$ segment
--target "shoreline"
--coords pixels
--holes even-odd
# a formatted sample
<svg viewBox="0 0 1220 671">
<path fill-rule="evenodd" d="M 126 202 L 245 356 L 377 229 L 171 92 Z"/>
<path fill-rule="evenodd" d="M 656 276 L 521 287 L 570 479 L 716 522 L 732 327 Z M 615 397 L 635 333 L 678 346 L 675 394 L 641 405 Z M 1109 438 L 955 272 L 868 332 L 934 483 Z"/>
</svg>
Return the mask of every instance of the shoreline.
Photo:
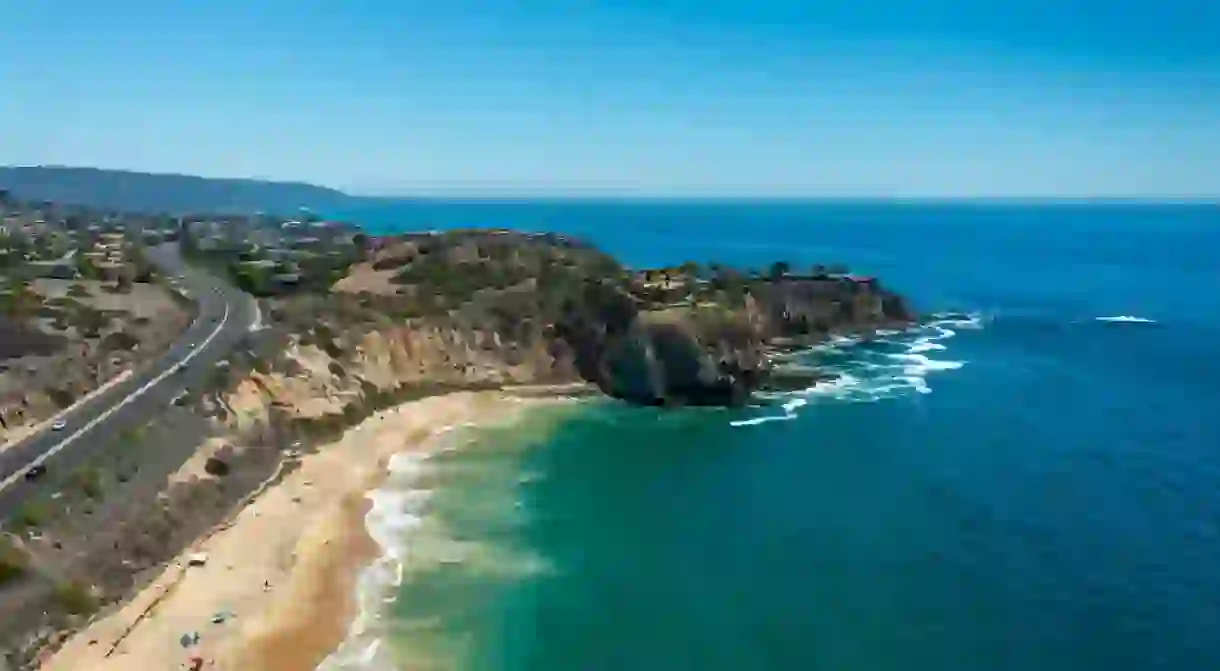
<svg viewBox="0 0 1220 671">
<path fill-rule="evenodd" d="M 578 389 L 556 386 L 546 395 L 540 386 L 518 394 L 513 389 L 454 393 L 415 400 L 381 411 L 348 430 L 337 440 L 300 459 L 300 465 L 276 484 L 257 493 L 225 522 L 191 545 L 146 588 L 75 635 L 40 668 L 49 671 L 117 671 L 138 668 L 183 668 L 193 656 L 204 660 L 204 669 L 255 671 L 313 671 L 346 642 L 360 611 L 358 588 L 361 575 L 384 553 L 367 526 L 371 496 L 389 476 L 390 459 L 399 454 L 429 452 L 443 435 L 458 426 L 515 423 L 530 408 L 564 402 Z M 205 566 L 189 566 L 191 555 L 207 554 Z"/>
</svg>

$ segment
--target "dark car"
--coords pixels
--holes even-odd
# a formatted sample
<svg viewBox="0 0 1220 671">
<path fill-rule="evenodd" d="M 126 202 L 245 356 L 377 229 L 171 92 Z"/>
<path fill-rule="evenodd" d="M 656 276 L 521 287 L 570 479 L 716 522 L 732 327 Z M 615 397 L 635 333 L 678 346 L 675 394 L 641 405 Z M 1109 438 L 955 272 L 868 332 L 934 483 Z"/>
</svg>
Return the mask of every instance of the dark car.
<svg viewBox="0 0 1220 671">
<path fill-rule="evenodd" d="M 46 473 L 46 467 L 40 464 L 31 467 L 24 474 L 25 479 L 32 481 L 38 479 Z"/>
</svg>

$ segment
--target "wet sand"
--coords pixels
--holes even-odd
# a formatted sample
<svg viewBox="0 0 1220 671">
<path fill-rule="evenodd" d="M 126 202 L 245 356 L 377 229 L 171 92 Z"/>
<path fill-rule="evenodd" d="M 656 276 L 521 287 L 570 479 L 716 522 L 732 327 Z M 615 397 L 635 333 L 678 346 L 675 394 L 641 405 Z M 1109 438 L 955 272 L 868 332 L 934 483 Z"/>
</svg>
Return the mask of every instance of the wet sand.
<svg viewBox="0 0 1220 671">
<path fill-rule="evenodd" d="M 359 573 L 379 552 L 364 526 L 369 503 L 365 495 L 384 479 L 388 459 L 398 452 L 428 448 L 446 429 L 466 423 L 487 424 L 510 422 L 529 407 L 554 401 L 554 397 L 525 398 L 500 392 L 463 392 L 414 401 L 379 413 L 345 433 L 340 440 L 302 458 L 300 467 L 260 494 L 232 518 L 199 541 L 130 602 L 78 633 L 41 668 L 50 671 L 135 671 L 185 668 L 192 656 L 205 660 L 204 668 L 229 671 L 306 671 L 314 669 L 342 642 L 355 615 L 355 592 Z M 190 555 L 206 553 L 204 566 L 187 566 Z M 199 641 L 184 647 L 179 639 L 198 633 Z"/>
</svg>

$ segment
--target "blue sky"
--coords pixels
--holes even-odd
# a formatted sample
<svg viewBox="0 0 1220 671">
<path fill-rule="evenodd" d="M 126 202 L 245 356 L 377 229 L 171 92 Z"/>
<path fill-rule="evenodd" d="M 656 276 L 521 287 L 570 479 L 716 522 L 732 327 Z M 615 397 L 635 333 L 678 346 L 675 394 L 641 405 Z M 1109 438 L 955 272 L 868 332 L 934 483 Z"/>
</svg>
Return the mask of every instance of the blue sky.
<svg viewBox="0 0 1220 671">
<path fill-rule="evenodd" d="M 0 25 L 0 155 L 2 164 L 61 164 L 312 181 L 359 193 L 580 193 L 649 195 L 912 196 L 1220 196 L 1220 4 L 1211 0 L 1022 0 L 817 2 L 813 0 L 480 0 L 230 1 L 45 0 L 6 3 Z"/>
</svg>

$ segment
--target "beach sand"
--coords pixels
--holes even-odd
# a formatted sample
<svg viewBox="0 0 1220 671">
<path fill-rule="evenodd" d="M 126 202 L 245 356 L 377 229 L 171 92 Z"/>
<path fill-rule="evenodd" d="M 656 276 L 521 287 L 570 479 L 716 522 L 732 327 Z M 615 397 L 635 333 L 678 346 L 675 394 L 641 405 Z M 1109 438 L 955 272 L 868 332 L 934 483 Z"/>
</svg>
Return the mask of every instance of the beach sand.
<svg viewBox="0 0 1220 671">
<path fill-rule="evenodd" d="M 366 494 L 382 481 L 389 457 L 406 450 L 423 449 L 443 430 L 466 423 L 493 424 L 513 421 L 525 408 L 549 401 L 545 397 L 528 398 L 496 392 L 464 392 L 413 401 L 377 414 L 350 430 L 340 440 L 302 458 L 300 467 L 260 494 L 235 516 L 199 541 L 130 602 L 79 632 L 41 668 L 47 671 L 155 671 L 184 668 L 195 655 L 205 660 L 204 669 L 235 671 L 305 671 L 314 669 L 342 642 L 354 617 L 356 583 L 360 571 L 379 551 L 363 525 L 369 505 Z M 204 566 L 188 566 L 188 558 L 199 553 L 207 555 Z M 180 639 L 198 633 L 198 642 L 184 647 Z"/>
</svg>

